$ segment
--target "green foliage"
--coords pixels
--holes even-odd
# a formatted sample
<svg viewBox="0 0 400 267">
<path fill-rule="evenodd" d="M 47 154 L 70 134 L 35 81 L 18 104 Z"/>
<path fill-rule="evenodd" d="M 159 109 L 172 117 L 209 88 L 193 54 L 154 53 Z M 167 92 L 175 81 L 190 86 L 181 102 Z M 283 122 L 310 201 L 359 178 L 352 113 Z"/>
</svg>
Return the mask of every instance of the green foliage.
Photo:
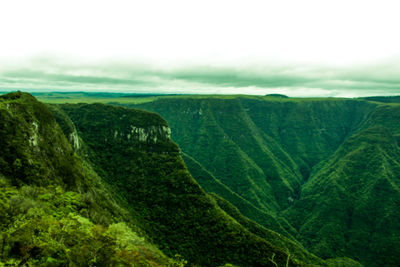
<svg viewBox="0 0 400 267">
<path fill-rule="evenodd" d="M 69 144 L 52 115 L 45 105 L 37 101 L 30 95 L 23 93 L 15 93 L 8 95 L 0 96 L 0 148 L 3 154 L 0 158 L 0 168 L 5 176 L 10 177 L 14 185 L 22 185 L 26 183 L 40 185 L 59 184 L 70 188 L 77 187 L 83 187 L 86 180 L 82 172 L 79 160 L 75 156 Z"/>
<path fill-rule="evenodd" d="M 191 174 L 206 192 L 210 192 L 229 200 L 229 202 L 239 209 L 243 215 L 271 230 L 278 232 L 294 240 L 293 236 L 291 235 L 297 232 L 284 220 L 280 220 L 274 213 L 258 208 L 238 194 L 232 191 L 229 187 L 225 185 L 217 179 L 208 171 L 195 160 L 186 154 L 184 152 L 182 155 L 186 165 L 190 171 Z"/>
<path fill-rule="evenodd" d="M 219 208 L 214 201 L 208 196 L 204 192 L 188 172 L 182 159 L 178 148 L 165 134 L 157 133 L 157 138 L 154 142 L 149 132 L 148 139 L 141 139 L 133 135 L 128 139 L 129 127 L 143 128 L 144 133 L 150 129 L 157 129 L 166 125 L 166 121 L 159 121 L 157 116 L 150 113 L 101 105 L 64 105 L 60 107 L 69 115 L 76 127 L 80 136 L 89 147 L 88 158 L 93 164 L 95 169 L 126 201 L 138 224 L 154 242 L 158 244 L 163 251 L 172 257 L 177 254 L 181 255 L 191 263 L 209 266 L 216 266 L 227 263 L 249 266 L 267 266 L 271 264 L 271 256 L 277 263 L 289 261 L 293 266 L 300 263 L 296 258 L 289 258 L 284 251 L 248 231 Z"/>
<path fill-rule="evenodd" d="M 271 97 L 284 98 L 288 98 L 288 96 L 287 95 L 279 94 L 268 94 L 265 96 Z"/>
<path fill-rule="evenodd" d="M 400 143 L 400 106 L 395 103 L 397 98 L 373 99 L 369 100 L 393 103 L 385 104 L 361 100 L 339 99 L 300 99 L 265 97 L 209 97 L 186 97 L 163 98 L 135 106 L 159 113 L 167 119 L 172 129 L 172 137 L 179 145 L 185 154 L 189 169 L 206 191 L 220 195 L 236 206 L 242 213 L 266 227 L 288 236 L 292 235 L 315 254 L 324 258 L 348 256 L 371 266 L 398 266 L 398 231 L 399 227 L 398 212 L 394 207 L 398 205 L 398 169 L 400 156 L 397 151 Z M 270 214 L 274 220 L 269 219 L 265 214 Z M 383 230 L 382 225 L 388 226 Z"/>
<path fill-rule="evenodd" d="M 126 264 L 130 265 L 143 264 L 150 266 L 166 265 L 173 262 L 169 260 L 159 251 L 151 246 L 134 232 L 124 222 L 110 224 L 109 227 L 93 223 L 89 218 L 82 216 L 84 210 L 88 208 L 80 194 L 70 191 L 63 191 L 60 187 L 54 188 L 24 186 L 19 189 L 15 187 L 1 187 L 0 196 L 8 196 L 0 198 L 5 215 L 1 223 L 2 242 L 0 250 L 2 253 L 1 258 L 7 263 L 14 263 L 40 266 L 73 264 L 77 266 L 114 266 L 120 264 Z"/>
<path fill-rule="evenodd" d="M 197 161 L 218 180 L 256 207 L 270 213 L 278 212 L 290 206 L 299 195 L 301 185 L 308 177 L 313 166 L 335 151 L 344 139 L 351 133 L 370 110 L 375 106 L 364 101 L 342 100 L 306 100 L 246 97 L 179 97 L 161 98 L 156 101 L 136 106 L 159 113 L 169 121 L 172 129 L 172 137 L 179 145 L 183 152 Z"/>
<path fill-rule="evenodd" d="M 0 149 L 5 152 L 0 156 L 0 242 L 0 262 L 13 265 L 56 266 L 70 265 L 85 266 L 183 266 L 189 263 L 207 266 L 293 266 L 307 264 L 334 266 L 360 266 L 357 262 L 342 256 L 348 256 L 372 266 L 396 266 L 398 252 L 399 206 L 400 111 L 397 104 L 386 105 L 360 100 L 314 99 L 301 100 L 292 98 L 231 96 L 209 97 L 159 97 L 156 101 L 139 106 L 160 113 L 169 120 L 174 138 L 182 148 L 185 160 L 196 181 L 187 170 L 179 149 L 169 138 L 168 125 L 160 116 L 153 113 L 98 104 L 45 106 L 24 92 L 0 96 Z M 308 252 L 295 240 L 288 240 L 293 236 L 318 256 L 336 258 L 325 261 Z M 147 241 L 157 244 L 169 258 Z M 198 183 L 208 192 L 217 193 L 211 196 L 205 193 Z M 285 235 L 272 232 L 269 227 Z"/>
<path fill-rule="evenodd" d="M 387 128 L 379 127 L 371 127 L 358 133 L 347 140 L 336 152 L 312 177 L 304 186 L 302 192 L 302 199 L 286 212 L 290 221 L 300 228 L 301 240 L 311 250 L 324 257 L 348 256 L 366 263 L 370 266 L 394 266 L 398 264 L 397 256 L 400 252 L 397 245 L 400 241 L 400 225 L 396 220 L 400 215 L 398 208 L 400 201 L 399 179 L 400 173 L 400 150 L 393 136 Z"/>
<path fill-rule="evenodd" d="M 3 152 L 0 156 L 0 265 L 37 266 L 165 266 L 177 266 L 181 263 L 169 259 L 137 233 L 138 228 L 134 226 L 126 211 L 118 205 L 92 168 L 74 152 L 53 116 L 46 106 L 36 101 L 32 96 L 22 93 L 14 93 L 0 97 L 0 147 Z M 58 113 L 59 119 L 66 114 Z M 70 121 L 70 129 L 74 129 Z"/>
<path fill-rule="evenodd" d="M 254 234 L 267 240 L 272 244 L 280 248 L 288 253 L 292 257 L 300 260 L 305 263 L 312 264 L 324 265 L 325 263 L 323 260 L 305 250 L 299 243 L 296 243 L 289 239 L 284 237 L 276 232 L 269 230 L 249 219 L 241 214 L 238 209 L 226 200 L 217 195 L 212 193 L 211 195 L 216 201 L 219 207 L 222 209 L 239 223 L 247 229 Z"/>
<path fill-rule="evenodd" d="M 400 96 L 374 96 L 372 97 L 365 97 L 361 98 L 370 101 L 378 102 L 389 103 L 400 103 Z"/>
</svg>

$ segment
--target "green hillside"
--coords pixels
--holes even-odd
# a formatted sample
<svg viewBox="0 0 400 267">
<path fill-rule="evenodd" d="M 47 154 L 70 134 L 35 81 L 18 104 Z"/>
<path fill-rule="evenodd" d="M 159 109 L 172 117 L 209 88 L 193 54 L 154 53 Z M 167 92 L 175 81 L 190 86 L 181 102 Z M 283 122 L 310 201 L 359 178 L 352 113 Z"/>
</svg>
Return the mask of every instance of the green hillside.
<svg viewBox="0 0 400 267">
<path fill-rule="evenodd" d="M 183 158 L 187 167 L 191 170 L 191 174 L 202 187 L 202 188 L 208 192 L 217 194 L 219 197 L 223 197 L 225 199 L 229 199 L 229 202 L 239 209 L 242 213 L 244 215 L 255 222 L 284 235 L 294 240 L 295 239 L 292 234 L 296 234 L 296 230 L 288 224 L 286 220 L 275 216 L 275 214 L 265 210 L 256 207 L 250 202 L 231 190 L 230 188 L 222 183 L 209 172 L 202 167 L 199 163 L 189 156 L 183 153 Z"/>
<path fill-rule="evenodd" d="M 162 98 L 152 102 L 137 106 L 159 113 L 169 121 L 172 129 L 172 137 L 187 155 L 194 159 L 234 192 L 258 208 L 271 213 L 276 213 L 290 206 L 294 200 L 298 199 L 302 183 L 308 178 L 313 166 L 333 153 L 339 146 L 357 127 L 375 106 L 364 101 L 327 99 L 311 100 L 284 100 L 267 97 L 239 97 L 233 98 L 208 98 L 190 97 Z"/>
<path fill-rule="evenodd" d="M 183 151 L 171 140 L 169 124 L 155 113 L 101 104 L 82 104 L 44 105 L 27 93 L 13 93 L 0 97 L 0 147 L 3 152 L 0 158 L 0 203 L 3 215 L 0 219 L 1 234 L 0 263 L 4 265 L 61 266 L 182 266 L 186 264 L 200 266 L 220 266 L 226 264 L 242 266 L 361 266 L 346 256 L 368 262 L 356 253 L 349 253 L 350 247 L 343 247 L 344 253 L 339 253 L 331 247 L 325 246 L 330 254 L 322 254 L 335 259 L 324 260 L 319 257 L 318 242 L 312 243 L 306 237 L 312 232 L 319 234 L 319 229 L 302 227 L 306 221 L 318 225 L 303 214 L 299 216 L 305 186 L 313 181 L 314 174 L 325 170 L 321 164 L 314 168 L 312 176 L 306 181 L 303 164 L 312 157 L 306 153 L 302 154 L 296 149 L 288 150 L 284 142 L 269 132 L 256 122 L 258 111 L 255 97 L 195 98 L 176 97 L 178 104 L 172 97 L 160 98 L 168 108 L 180 107 L 188 117 L 180 118 L 179 124 L 190 123 L 181 129 L 181 135 L 189 151 Z M 349 132 L 338 130 L 333 136 L 350 136 L 352 132 L 360 134 L 370 129 L 386 109 L 363 101 L 355 101 L 351 110 L 368 110 L 345 123 Z M 389 138 L 395 145 L 398 135 L 393 129 L 399 129 L 395 119 L 390 124 Z M 304 146 L 318 151 L 327 148 L 311 142 Z M 332 105 L 341 109 L 346 101 L 332 100 Z M 287 105 L 287 100 L 277 99 L 273 104 Z M 330 109 L 322 104 L 318 112 L 325 112 Z M 297 131 L 299 140 L 307 135 Z M 188 110 L 189 105 L 196 107 L 195 112 Z M 395 148 L 389 158 L 398 155 Z M 316 254 L 308 253 L 303 245 Z M 295 100 L 296 105 L 302 106 L 301 101 Z M 398 171 L 391 167 L 394 177 Z M 384 253 L 393 252 L 389 247 Z M 307 100 L 307 106 L 315 100 Z M 184 101 L 191 101 L 186 107 Z M 325 119 L 321 124 L 329 124 Z M 383 124 L 378 129 L 386 129 Z M 383 258 L 380 263 L 388 263 Z M 383 235 L 378 238 L 390 238 Z M 186 168 L 186 163 L 193 175 Z"/>
<path fill-rule="evenodd" d="M 300 99 L 238 96 L 229 98 L 207 97 L 168 97 L 134 106 L 162 114 L 171 125 L 172 137 L 179 145 L 188 159 L 188 168 L 205 190 L 223 197 L 238 208 L 240 212 L 263 226 L 300 241 L 309 250 L 322 258 L 347 256 L 356 259 L 368 266 L 397 266 L 400 223 L 398 213 L 394 207 L 398 205 L 398 186 L 399 178 L 398 167 L 400 156 L 397 151 L 400 143 L 400 104 L 385 104 L 357 99 Z M 381 219 L 372 220 L 378 213 Z"/>
<path fill-rule="evenodd" d="M 97 104 L 91 105 L 65 105 L 62 110 L 55 106 L 47 107 L 28 94 L 14 93 L 0 97 L 1 146 L 0 201 L 2 212 L 1 221 L 1 264 L 9 266 L 26 265 L 41 266 L 182 266 L 187 261 L 203 266 L 216 266 L 231 263 L 242 266 L 271 266 L 280 265 L 301 266 L 305 262 L 326 264 L 320 258 L 291 256 L 291 249 L 305 251 L 299 246 L 289 248 L 276 246 L 249 231 L 221 209 L 214 199 L 205 194 L 186 169 L 177 146 L 169 138 L 168 124 L 158 115 L 146 112 Z M 150 243 L 157 244 L 164 253 Z M 165 254 L 178 259 L 172 261 Z M 274 242 L 280 239 L 278 234 Z"/>
<path fill-rule="evenodd" d="M 180 264 L 169 259 L 155 247 L 145 240 L 126 210 L 119 206 L 89 164 L 77 156 L 47 107 L 28 94 L 19 93 L 0 96 L 0 234 L 1 241 L 0 250 L 0 266 L 128 266 L 139 265 L 143 266 L 178 265 Z"/>
<path fill-rule="evenodd" d="M 155 114 L 99 104 L 89 105 L 62 105 L 61 107 L 74 123 L 80 136 L 90 149 L 87 155 L 94 168 L 122 197 L 137 220 L 139 226 L 168 255 L 181 254 L 190 262 L 204 266 L 216 266 L 226 263 L 231 263 L 243 266 L 273 266 L 273 261 L 280 265 L 287 263 L 297 266 L 301 262 L 294 256 L 290 256 L 290 250 L 281 248 L 250 232 L 217 206 L 214 199 L 208 196 L 187 171 L 178 148 L 169 138 L 169 129 L 165 121 Z M 311 257 L 307 262 L 322 263 Z M 297 249 L 304 251 L 299 245 Z"/>
<path fill-rule="evenodd" d="M 397 266 L 399 262 L 400 225 L 399 224 L 400 212 L 398 208 L 400 203 L 400 150 L 393 136 L 387 128 L 379 127 L 373 127 L 362 131 L 348 139 L 338 150 L 312 177 L 303 187 L 301 200 L 287 211 L 287 217 L 299 230 L 299 235 L 304 245 L 323 257 L 328 257 L 345 255 L 368 263 L 369 266 Z"/>
</svg>

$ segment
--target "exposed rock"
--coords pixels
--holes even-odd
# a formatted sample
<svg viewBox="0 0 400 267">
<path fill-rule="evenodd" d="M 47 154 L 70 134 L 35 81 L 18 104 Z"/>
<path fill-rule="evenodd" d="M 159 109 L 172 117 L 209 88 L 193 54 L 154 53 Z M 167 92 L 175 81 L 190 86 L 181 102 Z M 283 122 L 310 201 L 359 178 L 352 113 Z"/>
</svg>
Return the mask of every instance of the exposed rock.
<svg viewBox="0 0 400 267">
<path fill-rule="evenodd" d="M 81 146 L 81 144 L 79 138 L 79 137 L 76 130 L 72 132 L 69 136 L 69 141 L 72 145 L 74 149 L 75 150 L 79 150 Z"/>
<path fill-rule="evenodd" d="M 39 125 L 34 121 L 32 122 L 33 130 L 33 134 L 30 136 L 29 141 L 30 145 L 34 147 L 37 147 L 38 145 L 38 129 Z"/>
<path fill-rule="evenodd" d="M 131 130 L 127 135 L 128 141 L 131 137 L 131 135 L 135 138 L 140 142 L 146 142 L 150 141 L 156 144 L 159 139 L 163 139 L 167 140 L 170 139 L 171 131 L 169 127 L 165 126 L 151 126 L 146 128 L 136 127 L 132 125 L 130 126 Z"/>
</svg>

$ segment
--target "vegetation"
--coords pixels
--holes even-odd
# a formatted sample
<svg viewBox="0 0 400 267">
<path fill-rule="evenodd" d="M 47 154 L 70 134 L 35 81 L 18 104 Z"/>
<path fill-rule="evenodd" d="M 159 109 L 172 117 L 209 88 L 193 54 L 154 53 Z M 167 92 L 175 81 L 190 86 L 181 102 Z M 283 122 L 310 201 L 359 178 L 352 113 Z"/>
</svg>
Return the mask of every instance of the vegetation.
<svg viewBox="0 0 400 267">
<path fill-rule="evenodd" d="M 399 179 L 400 175 L 400 150 L 390 131 L 382 127 L 372 127 L 358 133 L 347 140 L 332 157 L 328 159 L 304 186 L 302 190 L 302 198 L 292 207 L 286 211 L 287 217 L 299 230 L 300 241 L 311 250 L 323 257 L 341 256 L 345 255 L 366 263 L 370 266 L 396 266 L 399 262 L 397 255 L 399 255 L 400 230 L 399 223 L 395 218 L 399 218 L 400 214 L 398 208 L 400 201 Z"/>
<path fill-rule="evenodd" d="M 159 113 L 169 121 L 172 129 L 172 138 L 177 142 L 184 152 L 198 162 L 224 184 L 258 208 L 270 212 L 277 212 L 289 206 L 299 195 L 301 184 L 309 175 L 313 166 L 333 153 L 350 132 L 355 128 L 374 105 L 361 101 L 326 100 L 310 101 L 271 101 L 259 98 L 238 97 L 234 99 L 223 99 L 215 98 L 203 99 L 187 97 L 163 98 L 150 103 L 139 105 L 139 107 Z"/>
<path fill-rule="evenodd" d="M 301 263 L 296 257 L 291 257 L 280 248 L 253 234 L 229 216 L 217 206 L 214 199 L 206 195 L 187 170 L 181 157 L 179 149 L 168 137 L 168 131 L 164 132 L 151 129 L 161 129 L 167 125 L 165 121 L 155 114 L 134 110 L 96 104 L 94 105 L 62 105 L 61 107 L 74 123 L 80 135 L 90 149 L 88 156 L 96 171 L 114 188 L 118 188 L 118 192 L 126 202 L 135 217 L 140 228 L 168 255 L 181 254 L 191 263 L 207 266 L 215 266 L 231 263 L 243 266 L 269 266 L 274 262 L 281 265 L 287 261 L 294 266 Z M 142 131 L 132 133 L 132 129 L 142 128 Z M 140 135 L 147 136 L 141 139 Z"/>
<path fill-rule="evenodd" d="M 288 98 L 288 96 L 287 95 L 279 94 L 268 94 L 265 96 L 273 97 L 284 98 Z"/>
<path fill-rule="evenodd" d="M 0 206 L 1 210 L 0 223 L 0 265 L 15 266 L 63 266 L 67 265 L 82 266 L 131 266 L 135 265 L 146 266 L 158 266 L 163 265 L 180 266 L 180 262 L 171 260 L 142 237 L 141 230 L 134 225 L 128 213 L 116 203 L 97 175 L 86 162 L 76 155 L 47 107 L 36 100 L 30 95 L 22 93 L 14 93 L 0 97 L 0 179 Z"/>
<path fill-rule="evenodd" d="M 355 259 L 369 266 L 398 266 L 400 228 L 398 219 L 400 163 L 400 105 L 393 103 L 386 104 L 378 101 L 335 99 L 302 99 L 262 96 L 147 96 L 101 95 L 98 99 L 105 103 L 110 97 L 123 105 L 140 104 L 136 106 L 153 112 L 149 112 L 101 104 L 44 105 L 28 94 L 12 93 L 0 97 L 0 149 L 5 152 L 0 155 L 0 233 L 0 264 L 46 266 L 78 265 L 83 266 L 182 266 L 186 264 L 205 266 L 296 266 L 307 265 L 340 266 L 361 266 Z M 83 97 L 97 99 L 92 95 L 66 95 L 74 103 Z M 170 140 L 169 124 L 154 111 L 167 118 L 172 129 L 172 137 L 182 149 Z"/>
<path fill-rule="evenodd" d="M 195 179 L 202 187 L 206 191 L 217 195 L 225 199 L 229 199 L 229 202 L 239 209 L 243 215 L 269 229 L 282 234 L 293 240 L 296 240 L 292 234 L 296 234 L 296 230 L 289 225 L 286 220 L 278 217 L 273 213 L 256 207 L 250 202 L 231 190 L 230 188 L 222 183 L 217 179 L 208 171 L 195 160 L 186 154 L 182 155 L 186 165 Z"/>
<path fill-rule="evenodd" d="M 323 258 L 348 256 L 369 266 L 396 266 L 400 263 L 396 259 L 399 228 L 398 213 L 394 207 L 398 205 L 398 169 L 400 156 L 397 151 L 400 143 L 400 106 L 394 103 L 386 104 L 358 99 L 303 99 L 260 97 L 181 97 L 162 98 L 135 106 L 159 113 L 169 121 L 172 129 L 172 137 L 183 150 L 190 171 L 207 192 L 216 193 L 235 205 L 239 211 L 268 229 L 272 229 L 294 240 L 298 240 L 310 251 Z"/>
<path fill-rule="evenodd" d="M 48 93 L 31 93 L 39 100 L 43 102 L 56 104 L 73 103 L 106 103 L 110 104 L 117 103 L 142 103 L 152 101 L 158 97 L 162 96 L 164 95 L 152 94 L 138 94 L 116 93 L 103 93 L 95 92 L 97 93 L 85 92 L 50 92 Z"/>
<path fill-rule="evenodd" d="M 400 103 L 400 96 L 375 96 L 371 97 L 367 97 L 361 98 L 370 101 L 382 102 L 387 103 Z"/>
</svg>

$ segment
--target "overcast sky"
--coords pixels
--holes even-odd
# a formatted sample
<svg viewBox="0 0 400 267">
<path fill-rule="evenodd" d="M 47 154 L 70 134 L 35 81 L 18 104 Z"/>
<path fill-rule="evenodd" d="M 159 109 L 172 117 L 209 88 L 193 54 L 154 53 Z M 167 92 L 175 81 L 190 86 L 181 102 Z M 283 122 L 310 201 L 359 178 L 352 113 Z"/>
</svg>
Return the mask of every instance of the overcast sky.
<svg viewBox="0 0 400 267">
<path fill-rule="evenodd" d="M 15 0 L 0 2 L 0 89 L 83 91 L 188 93 L 260 94 L 281 93 L 291 96 L 335 96 L 400 95 L 400 1 L 373 1 L 327 1 L 323 0 L 237 1 L 232 0 L 196 1 L 185 0 L 179 1 L 98 1 Z"/>
</svg>

